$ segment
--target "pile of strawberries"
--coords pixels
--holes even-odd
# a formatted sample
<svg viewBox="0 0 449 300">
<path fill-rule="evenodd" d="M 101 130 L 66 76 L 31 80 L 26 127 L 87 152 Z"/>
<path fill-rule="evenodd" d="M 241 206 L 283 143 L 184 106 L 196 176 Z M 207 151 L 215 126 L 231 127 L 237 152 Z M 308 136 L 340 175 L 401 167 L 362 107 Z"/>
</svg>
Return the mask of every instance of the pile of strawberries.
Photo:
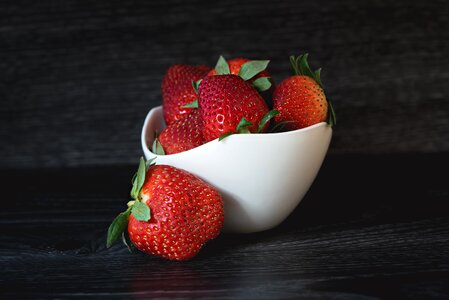
<svg viewBox="0 0 449 300">
<path fill-rule="evenodd" d="M 154 139 L 153 152 L 157 154 L 174 154 L 194 148 L 217 138 L 221 140 L 232 134 L 245 133 L 261 133 L 300 129 L 326 120 L 331 127 L 337 121 L 331 103 L 326 99 L 320 77 L 320 69 L 312 71 L 307 62 L 307 53 L 298 57 L 289 57 L 295 74 L 283 80 L 276 88 L 267 68 L 269 61 L 238 58 L 227 61 L 221 56 L 214 69 L 204 66 L 172 65 L 164 76 L 162 85 L 163 113 L 167 127 Z M 216 189 L 197 177 L 183 170 L 165 165 L 155 165 L 141 158 L 138 170 L 132 180 L 131 201 L 127 203 L 128 208 L 114 219 L 108 230 L 107 248 L 120 239 L 130 248 L 128 240 L 138 249 L 144 252 L 171 260 L 186 260 L 195 256 L 206 242 L 216 237 L 221 231 L 224 221 L 224 211 L 222 197 Z M 263 98 L 271 96 L 272 93 L 273 106 L 271 110 Z"/>
<path fill-rule="evenodd" d="M 167 126 L 157 138 L 152 150 L 157 154 L 174 154 L 194 148 L 217 138 L 221 139 L 234 133 L 263 133 L 268 131 L 291 130 L 303 128 L 327 120 L 331 125 L 336 122 L 332 107 L 325 97 L 320 77 L 320 70 L 312 71 L 307 63 L 308 54 L 297 57 L 291 56 L 291 62 L 295 75 L 284 80 L 278 87 L 274 88 L 274 83 L 267 69 L 269 60 L 251 60 L 243 58 L 238 58 L 227 61 L 221 56 L 214 69 L 210 69 L 206 66 L 197 66 L 176 64 L 170 67 L 164 77 L 162 85 L 163 113 Z M 272 91 L 273 109 L 269 108 L 263 96 L 268 97 Z"/>
</svg>

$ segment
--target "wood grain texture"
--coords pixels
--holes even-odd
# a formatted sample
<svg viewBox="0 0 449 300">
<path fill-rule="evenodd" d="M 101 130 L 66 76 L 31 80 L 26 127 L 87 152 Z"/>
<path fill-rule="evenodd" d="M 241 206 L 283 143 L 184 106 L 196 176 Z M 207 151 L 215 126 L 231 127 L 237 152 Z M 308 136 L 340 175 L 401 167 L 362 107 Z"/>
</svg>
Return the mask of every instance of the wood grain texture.
<svg viewBox="0 0 449 300">
<path fill-rule="evenodd" d="M 334 153 L 436 152 L 449 150 L 449 91 L 447 83 L 449 79 L 449 6 L 446 1 L 331 1 L 327 0 L 313 1 L 188 1 L 25 1 L 0 2 L 0 166 L 10 168 L 130 164 L 141 154 L 139 135 L 144 118 L 149 109 L 161 103 L 160 86 L 163 73 L 172 63 L 213 64 L 221 53 L 226 57 L 242 56 L 271 59 L 270 71 L 278 83 L 289 74 L 288 55 L 309 51 L 312 67 L 323 66 L 323 80 L 329 97 L 333 100 L 338 116 L 338 121 L 330 151 Z"/>
<path fill-rule="evenodd" d="M 5 202 L 0 213 L 0 263 L 2 267 L 0 289 L 2 296 L 8 299 L 91 299 L 95 298 L 124 299 L 183 298 L 212 299 L 448 299 L 449 292 L 449 209 L 446 205 L 449 193 L 446 179 L 438 176 L 449 162 L 449 158 L 447 154 L 329 156 L 305 199 L 287 220 L 275 229 L 260 233 L 241 235 L 223 234 L 207 244 L 193 260 L 180 263 L 166 261 L 137 252 L 131 255 L 123 245 L 117 245 L 110 249 L 105 249 L 105 236 L 107 227 L 117 213 L 125 207 L 129 187 L 127 183 L 134 170 L 134 166 L 35 170 L 0 170 L 0 179 L 8 188 L 3 196 L 10 200 Z M 335 170 L 345 170 L 344 175 L 336 175 Z"/>
</svg>

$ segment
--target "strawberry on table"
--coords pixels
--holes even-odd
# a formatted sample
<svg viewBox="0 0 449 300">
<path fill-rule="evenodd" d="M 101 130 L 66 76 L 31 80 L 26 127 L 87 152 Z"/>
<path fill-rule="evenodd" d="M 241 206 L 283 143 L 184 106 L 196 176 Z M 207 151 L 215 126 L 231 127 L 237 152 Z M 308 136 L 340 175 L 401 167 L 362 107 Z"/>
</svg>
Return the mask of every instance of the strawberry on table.
<svg viewBox="0 0 449 300">
<path fill-rule="evenodd" d="M 274 119 L 275 123 L 284 125 L 284 129 L 293 130 L 310 126 L 317 123 L 326 121 L 331 125 L 335 124 L 336 118 L 331 104 L 326 97 L 322 85 L 320 76 L 321 68 L 313 72 L 307 63 L 308 53 L 297 57 L 291 56 L 290 59 L 295 75 L 289 77 L 281 82 L 275 90 L 273 96 L 274 108 L 280 113 Z"/>
<path fill-rule="evenodd" d="M 169 125 L 175 121 L 180 119 L 190 112 L 192 108 L 184 107 L 187 104 L 197 99 L 196 93 L 192 86 L 192 81 L 197 81 L 203 78 L 210 70 L 210 68 L 206 66 L 196 66 L 181 64 L 175 64 L 170 67 L 164 76 L 162 83 L 162 99 L 163 113 L 166 124 Z"/>
<path fill-rule="evenodd" d="M 133 179 L 133 187 L 130 195 L 135 199 L 128 203 L 128 210 L 118 215 L 109 228 L 107 242 L 108 247 L 121 238 L 125 242 L 124 233 L 127 229 L 131 241 L 140 251 L 171 260 L 186 260 L 195 256 L 206 242 L 218 236 L 221 231 L 224 220 L 224 212 L 222 198 L 217 190 L 192 174 L 174 167 L 163 165 L 151 165 L 142 158 L 137 172 Z"/>
</svg>

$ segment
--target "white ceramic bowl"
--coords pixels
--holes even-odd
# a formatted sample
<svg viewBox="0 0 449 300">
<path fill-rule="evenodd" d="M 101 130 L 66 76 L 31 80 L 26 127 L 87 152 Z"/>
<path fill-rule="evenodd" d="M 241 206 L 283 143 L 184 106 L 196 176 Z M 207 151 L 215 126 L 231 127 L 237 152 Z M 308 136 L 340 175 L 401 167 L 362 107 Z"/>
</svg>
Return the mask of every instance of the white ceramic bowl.
<svg viewBox="0 0 449 300">
<path fill-rule="evenodd" d="M 170 155 L 156 155 L 151 152 L 155 129 L 160 133 L 165 126 L 162 111 L 162 106 L 158 106 L 150 110 L 145 120 L 141 136 L 141 142 L 146 159 L 156 158 L 155 163 L 169 165 L 183 169 L 196 175 L 217 188 L 221 193 L 224 201 L 225 213 L 225 219 L 224 230 L 228 232 L 243 233 L 257 232 L 273 228 L 285 220 L 300 202 L 314 180 L 320 168 L 328 149 L 332 134 L 332 129 L 324 122 L 302 129 L 281 133 L 247 134 L 232 135 L 221 141 L 215 140 L 188 151 Z"/>
</svg>

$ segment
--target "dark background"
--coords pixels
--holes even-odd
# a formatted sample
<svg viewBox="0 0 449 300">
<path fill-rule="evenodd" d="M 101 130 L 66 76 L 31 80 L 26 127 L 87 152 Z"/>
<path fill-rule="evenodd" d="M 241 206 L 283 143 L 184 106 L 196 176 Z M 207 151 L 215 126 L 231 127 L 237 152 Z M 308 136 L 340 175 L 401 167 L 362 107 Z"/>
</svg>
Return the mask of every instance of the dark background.
<svg viewBox="0 0 449 300">
<path fill-rule="evenodd" d="M 8 299 L 97 299 L 199 298 L 212 299 L 449 299 L 449 188 L 446 176 L 449 164 L 449 7 L 448 1 L 358 1 L 354 0 L 254 1 L 49 1 L 2 0 L 0 4 L 0 208 L 0 293 Z M 223 234 L 207 244 L 193 260 L 181 263 L 170 262 L 142 253 L 129 253 L 122 244 L 105 249 L 106 228 L 129 200 L 130 181 L 141 155 L 140 133 L 146 113 L 161 102 L 161 80 L 167 68 L 174 63 L 205 64 L 214 66 L 219 55 L 271 60 L 269 68 L 277 84 L 290 73 L 288 55 L 309 52 L 312 68 L 323 67 L 322 77 L 327 95 L 333 101 L 338 119 L 328 154 L 312 186 L 296 210 L 281 224 L 272 230 L 248 235 Z"/>
<path fill-rule="evenodd" d="M 136 162 L 141 153 L 139 137 L 145 115 L 153 107 L 161 103 L 161 80 L 167 68 L 173 63 L 206 64 L 214 66 L 219 54 L 228 58 L 240 56 L 256 59 L 269 59 L 272 76 L 277 83 L 290 74 L 289 55 L 309 52 L 312 68 L 323 67 L 322 77 L 328 97 L 333 100 L 338 120 L 329 154 L 354 153 L 441 152 L 449 150 L 449 6 L 446 1 L 243 1 L 70 1 L 1 1 L 0 9 L 0 167 L 15 168 L 129 164 Z"/>
</svg>

